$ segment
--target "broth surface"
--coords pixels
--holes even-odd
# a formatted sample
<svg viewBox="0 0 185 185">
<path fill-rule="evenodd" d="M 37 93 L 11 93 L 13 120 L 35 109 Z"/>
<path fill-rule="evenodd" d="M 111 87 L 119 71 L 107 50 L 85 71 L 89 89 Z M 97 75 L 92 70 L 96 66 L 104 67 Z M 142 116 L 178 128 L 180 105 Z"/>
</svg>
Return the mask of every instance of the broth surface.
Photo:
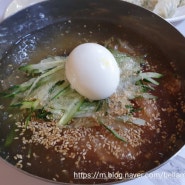
<svg viewBox="0 0 185 185">
<path fill-rule="evenodd" d="M 159 50 L 143 37 L 122 26 L 103 22 L 97 25 L 96 21 L 88 23 L 82 20 L 69 20 L 69 21 L 57 23 L 35 32 L 23 38 L 10 49 L 1 61 L 0 77 L 1 81 L 1 91 L 6 89 L 12 85 L 21 83 L 27 79 L 23 74 L 19 72 L 18 67 L 28 63 L 37 63 L 44 58 L 58 55 L 63 56 L 67 56 L 74 47 L 82 43 L 89 42 L 98 42 L 99 44 L 106 45 L 108 40 L 110 47 L 127 53 L 135 57 L 139 56 L 144 58 L 149 64 L 151 69 L 164 75 L 160 80 L 160 85 L 151 93 L 158 97 L 155 104 L 152 100 L 144 103 L 139 97 L 134 103 L 139 105 L 143 105 L 145 109 L 138 112 L 137 115 L 149 120 L 150 124 L 142 127 L 131 125 L 124 126 L 123 135 L 132 142 L 128 143 L 121 142 L 103 127 L 95 125 L 91 127 L 76 127 L 72 124 L 70 128 L 64 129 L 60 131 L 53 125 L 54 129 L 50 130 L 52 123 L 42 122 L 39 127 L 35 121 L 35 123 L 41 131 L 45 129 L 45 133 L 52 133 L 51 136 L 57 136 L 59 140 L 47 149 L 40 143 L 36 143 L 30 140 L 32 133 L 30 129 L 25 130 L 19 129 L 20 124 L 14 124 L 24 120 L 24 114 L 20 114 L 9 108 L 9 100 L 0 99 L 1 104 L 0 121 L 0 156 L 10 163 L 28 172 L 37 176 L 56 181 L 72 183 L 98 183 L 125 180 L 130 178 L 129 173 L 144 173 L 154 168 L 164 162 L 184 145 L 185 120 L 184 93 L 184 88 L 180 78 L 176 73 L 176 69 L 172 61 L 168 61 Z M 160 114 L 160 119 L 155 119 L 156 114 Z M 119 40 L 123 42 L 119 46 Z M 13 143 L 9 144 L 13 137 Z"/>
</svg>

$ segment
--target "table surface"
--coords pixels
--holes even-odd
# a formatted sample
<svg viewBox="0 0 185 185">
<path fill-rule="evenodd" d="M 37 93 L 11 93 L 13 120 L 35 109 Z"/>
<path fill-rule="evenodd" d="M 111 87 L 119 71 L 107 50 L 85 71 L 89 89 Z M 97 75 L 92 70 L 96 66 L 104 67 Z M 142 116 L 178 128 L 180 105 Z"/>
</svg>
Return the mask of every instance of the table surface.
<svg viewBox="0 0 185 185">
<path fill-rule="evenodd" d="M 146 174 L 145 176 L 123 183 L 125 185 L 134 185 L 139 184 L 156 185 L 160 184 L 165 185 L 175 184 L 176 185 L 184 185 L 185 183 L 185 145 L 181 150 L 166 163 L 164 165 L 150 173 L 151 174 Z M 15 170 L 12 166 L 8 164 L 1 159 L 0 160 L 0 176 L 1 182 L 0 184 L 5 185 L 34 185 L 32 184 L 41 185 L 53 185 L 53 184 L 49 182 L 45 182 L 23 173 L 19 170 Z M 8 4 L 12 1 L 10 0 L 0 0 L 0 22 L 2 19 L 2 17 Z M 180 32 L 185 36 L 185 19 L 184 21 L 173 23 L 173 26 Z"/>
</svg>

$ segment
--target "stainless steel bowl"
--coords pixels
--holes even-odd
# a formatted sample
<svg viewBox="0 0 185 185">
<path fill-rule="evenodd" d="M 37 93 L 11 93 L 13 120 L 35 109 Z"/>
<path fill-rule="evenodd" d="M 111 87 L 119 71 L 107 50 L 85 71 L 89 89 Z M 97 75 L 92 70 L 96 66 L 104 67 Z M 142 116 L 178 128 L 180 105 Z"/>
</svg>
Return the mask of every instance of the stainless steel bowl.
<svg viewBox="0 0 185 185">
<path fill-rule="evenodd" d="M 134 41 L 137 40 L 144 43 L 147 41 L 147 44 L 151 51 L 155 48 L 166 57 L 167 61 L 173 61 L 177 67 L 177 72 L 185 81 L 185 39 L 176 29 L 163 19 L 152 13 L 140 7 L 118 0 L 110 1 L 112 0 L 93 0 L 89 1 L 85 0 L 65 0 L 61 1 L 55 0 L 51 0 L 37 4 L 25 9 L 3 21 L 0 25 L 0 60 L 1 62 L 0 77 L 3 78 L 10 75 L 12 71 L 22 64 L 29 62 L 30 58 L 35 59 L 41 59 L 47 55 L 52 54 L 58 54 L 68 51 L 77 44 L 83 41 L 83 37 L 74 42 L 75 38 L 68 40 L 68 38 L 64 41 L 68 46 L 53 43 L 53 37 L 57 38 L 57 35 L 53 35 L 57 31 L 50 29 L 54 24 L 59 24 L 61 29 L 68 30 L 82 31 L 80 25 L 87 25 L 92 30 L 93 34 L 90 37 L 84 30 L 84 35 L 94 41 L 103 37 L 107 37 L 112 34 L 123 35 L 126 31 L 128 38 Z M 17 179 L 18 184 L 23 181 L 25 185 L 33 184 L 33 183 L 45 185 L 54 183 L 32 175 L 17 169 L 3 160 L 7 157 L 3 156 L 2 157 L 0 165 L 4 168 L 10 170 L 12 175 L 15 175 L 21 179 Z M 27 42 L 21 42 L 26 38 L 32 35 L 37 35 L 38 41 L 33 38 Z M 94 26 L 102 22 L 106 23 L 101 31 L 97 31 L 99 27 Z M 116 29 L 110 26 L 115 25 L 119 28 L 124 28 L 122 32 L 116 33 Z M 40 50 L 40 55 L 35 58 L 34 51 Z M 6 68 L 9 64 L 13 67 L 10 69 Z M 156 50 L 153 50 L 153 55 L 157 55 Z M 14 182 L 14 179 L 9 179 L 8 182 Z M 3 117 L 0 120 L 0 126 L 3 121 Z M 184 135 L 181 142 L 185 142 Z M 73 27 L 73 21 L 75 24 Z"/>
</svg>

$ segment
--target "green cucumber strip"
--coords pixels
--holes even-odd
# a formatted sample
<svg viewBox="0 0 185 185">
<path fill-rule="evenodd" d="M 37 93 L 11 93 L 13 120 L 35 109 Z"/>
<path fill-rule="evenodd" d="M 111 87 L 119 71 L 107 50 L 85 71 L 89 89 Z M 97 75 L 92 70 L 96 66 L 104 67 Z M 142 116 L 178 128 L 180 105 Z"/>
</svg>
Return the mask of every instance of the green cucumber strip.
<svg viewBox="0 0 185 185">
<path fill-rule="evenodd" d="M 51 100 L 55 99 L 56 98 L 65 94 L 67 93 L 65 92 L 69 92 L 70 89 L 71 91 L 69 83 L 64 83 L 64 84 L 60 86 L 60 88 L 58 92 L 56 92 L 56 94 L 52 96 Z M 54 94 L 53 92 L 52 94 Z"/>
<path fill-rule="evenodd" d="M 98 123 L 103 126 L 109 131 L 118 139 L 124 142 L 127 142 L 124 138 L 119 135 L 116 131 L 110 128 L 110 127 L 103 123 L 103 120 L 99 119 L 98 118 Z"/>
<path fill-rule="evenodd" d="M 46 77 L 54 73 L 55 73 L 60 70 L 64 68 L 64 66 L 59 66 L 55 68 L 50 70 L 50 71 L 47 72 L 43 74 L 36 78 L 36 79 L 30 88 L 27 94 L 27 97 L 29 95 L 36 86 L 39 81 L 45 77 Z"/>
<path fill-rule="evenodd" d="M 11 107 L 19 107 L 21 109 L 34 109 L 32 110 L 38 109 L 39 103 L 39 101 L 37 100 L 33 101 L 24 101 L 19 103 L 11 104 Z"/>
<path fill-rule="evenodd" d="M 59 128 L 60 127 L 65 125 L 68 124 L 69 121 L 71 121 L 75 114 L 83 103 L 84 102 L 84 98 L 82 97 L 74 99 L 73 103 L 71 103 L 71 104 L 68 109 L 69 110 L 66 110 L 62 116 L 62 117 L 58 123 Z"/>
<path fill-rule="evenodd" d="M 35 80 L 35 78 L 33 78 L 25 82 L 20 85 L 16 85 L 9 88 L 7 92 L 4 93 L 4 97 L 8 97 L 6 98 L 11 97 L 17 96 L 16 95 L 27 91 L 32 85 Z M 8 92 L 11 91 L 11 93 Z M 2 94 L 3 96 L 3 93 Z"/>
<path fill-rule="evenodd" d="M 50 61 L 47 60 L 49 59 L 45 59 L 40 62 L 41 63 L 27 65 L 23 66 L 20 67 L 19 70 L 23 71 L 29 74 L 37 74 L 47 72 L 47 71 L 52 69 L 60 65 L 64 64 L 65 60 L 65 58 L 61 57 L 52 57 L 54 58 L 49 58 Z"/>
<path fill-rule="evenodd" d="M 140 73 L 139 76 L 140 79 L 138 80 L 144 80 L 144 79 L 156 85 L 159 85 L 159 83 L 155 80 L 152 78 L 160 78 L 163 76 L 161 74 L 154 72 L 147 72 L 143 73 Z"/>
<path fill-rule="evenodd" d="M 12 143 L 16 135 L 15 128 L 16 130 L 16 125 L 14 125 L 11 129 L 6 138 L 4 145 L 5 147 L 9 147 Z"/>
</svg>

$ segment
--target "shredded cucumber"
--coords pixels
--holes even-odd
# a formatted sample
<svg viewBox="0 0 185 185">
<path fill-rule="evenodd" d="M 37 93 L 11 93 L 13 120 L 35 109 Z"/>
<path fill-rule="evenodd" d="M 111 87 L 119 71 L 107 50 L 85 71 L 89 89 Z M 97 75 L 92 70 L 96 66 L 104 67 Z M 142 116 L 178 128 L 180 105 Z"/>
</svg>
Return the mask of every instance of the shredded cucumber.
<svg viewBox="0 0 185 185">
<path fill-rule="evenodd" d="M 35 101 L 23 101 L 19 103 L 15 104 L 12 104 L 11 107 L 19 107 L 21 109 L 33 109 L 31 110 L 39 109 L 38 105 L 39 107 L 39 101 L 37 100 L 33 100 Z"/>
<path fill-rule="evenodd" d="M 50 57 L 41 61 L 37 64 L 32 64 L 20 67 L 20 70 L 26 72 L 29 76 L 33 76 L 29 80 L 19 85 L 16 85 L 3 94 L 6 97 L 13 97 L 11 106 L 21 109 L 32 110 L 28 112 L 36 112 L 40 113 L 45 112 L 39 118 L 49 115 L 47 118 L 57 122 L 57 126 L 61 127 L 69 123 L 73 118 L 88 117 L 94 117 L 98 120 L 96 116 L 100 111 L 102 115 L 109 114 L 109 99 L 97 101 L 89 101 L 71 88 L 69 83 L 66 79 L 65 74 L 65 67 L 66 57 Z M 156 98 L 147 91 L 150 90 L 154 90 L 154 87 L 150 84 L 159 85 L 155 78 L 159 78 L 163 75 L 155 72 L 142 72 L 141 63 L 144 61 L 138 57 L 132 57 L 118 51 L 112 51 L 113 54 L 121 70 L 121 77 L 119 86 L 116 93 L 120 94 L 127 98 L 129 101 L 139 96 L 146 98 Z M 138 125 L 144 125 L 145 121 L 138 118 L 130 117 L 130 112 L 128 117 L 128 114 L 116 117 L 124 122 L 131 122 Z M 116 131 L 112 129 L 102 121 L 98 121 L 103 126 L 119 139 L 125 142 L 125 141 Z M 147 83 L 142 83 L 147 80 Z M 29 115 L 28 120 L 31 116 Z"/>
<path fill-rule="evenodd" d="M 75 114 L 83 103 L 84 99 L 83 97 L 79 97 L 79 100 L 78 98 L 74 98 L 72 102 L 71 100 L 70 106 L 69 104 L 68 109 L 66 109 L 63 115 L 58 123 L 59 126 L 62 126 L 68 124 L 69 121 L 73 118 Z"/>
<path fill-rule="evenodd" d="M 50 57 L 46 59 L 42 60 L 37 64 L 25 65 L 27 66 L 22 66 L 19 68 L 20 70 L 30 74 L 34 74 L 45 73 L 45 72 L 54 68 L 60 65 L 64 65 L 65 61 L 66 58 L 62 57 L 55 56 L 57 57 Z"/>
<path fill-rule="evenodd" d="M 127 142 L 126 139 L 125 139 L 119 135 L 116 131 L 109 126 L 106 125 L 102 119 L 98 118 L 99 125 L 100 124 L 103 126 L 109 131 L 118 139 L 124 142 Z"/>
<path fill-rule="evenodd" d="M 144 73 L 140 73 L 138 77 L 138 80 L 144 80 L 144 79 L 156 85 L 159 85 L 159 83 L 155 80 L 152 78 L 160 78 L 163 76 L 161 74 L 154 72 L 146 72 Z"/>
</svg>

